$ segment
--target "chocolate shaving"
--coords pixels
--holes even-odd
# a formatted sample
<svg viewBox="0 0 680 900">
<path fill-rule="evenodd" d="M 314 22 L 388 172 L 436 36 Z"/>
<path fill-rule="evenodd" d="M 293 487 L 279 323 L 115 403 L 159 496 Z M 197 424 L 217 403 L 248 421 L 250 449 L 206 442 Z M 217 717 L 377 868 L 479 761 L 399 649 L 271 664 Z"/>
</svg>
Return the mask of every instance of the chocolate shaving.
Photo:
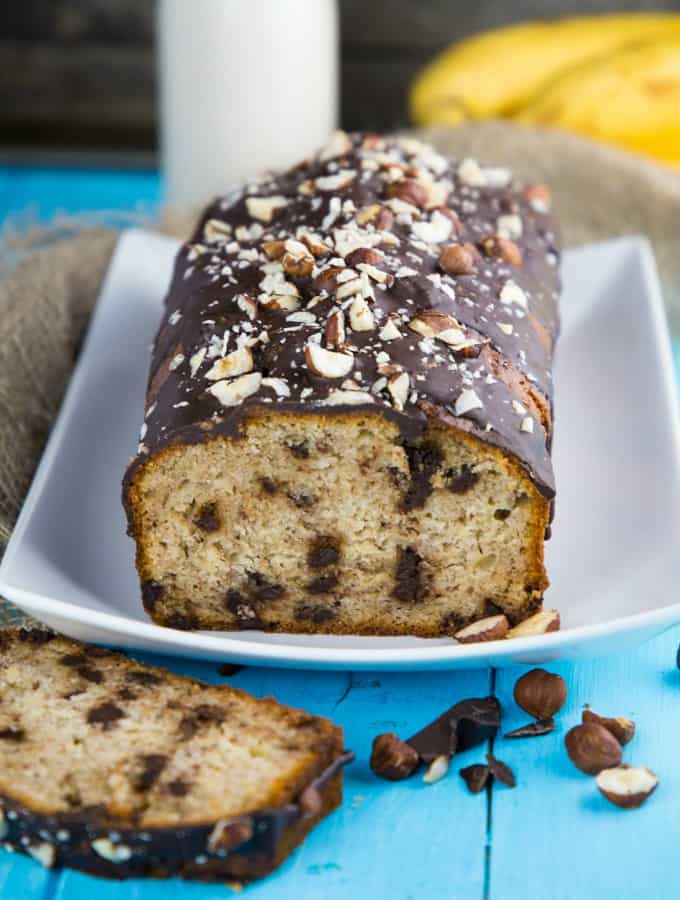
<svg viewBox="0 0 680 900">
<path fill-rule="evenodd" d="M 497 758 L 491 753 L 487 753 L 486 757 L 489 769 L 494 778 L 503 784 L 511 788 L 516 787 L 516 782 L 514 774 L 511 769 L 507 765 Z"/>
<path fill-rule="evenodd" d="M 423 762 L 430 763 L 439 756 L 451 756 L 485 742 L 495 735 L 500 725 L 500 703 L 494 696 L 483 698 L 471 698 L 457 703 L 424 728 L 406 741 L 419 755 Z"/>
<path fill-rule="evenodd" d="M 463 779 L 470 792 L 474 794 L 480 793 L 486 786 L 489 780 L 490 774 L 489 766 L 482 764 L 474 764 L 460 770 L 459 774 Z"/>
<path fill-rule="evenodd" d="M 555 730 L 555 721 L 551 718 L 547 718 L 528 723 L 505 734 L 504 737 L 512 739 L 539 736 L 547 734 Z"/>
</svg>

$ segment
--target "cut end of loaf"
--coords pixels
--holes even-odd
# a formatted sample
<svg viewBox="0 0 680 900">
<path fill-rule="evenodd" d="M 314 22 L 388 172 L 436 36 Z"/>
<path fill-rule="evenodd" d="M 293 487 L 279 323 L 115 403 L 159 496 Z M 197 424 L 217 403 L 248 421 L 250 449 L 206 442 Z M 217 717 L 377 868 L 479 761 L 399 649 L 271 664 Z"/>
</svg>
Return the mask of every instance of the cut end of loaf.
<svg viewBox="0 0 680 900">
<path fill-rule="evenodd" d="M 342 731 L 328 721 L 268 700 L 259 700 L 228 686 L 214 686 L 136 663 L 124 656 L 41 632 L 0 631 L 0 838 L 11 848 L 28 853 L 47 866 L 71 866 L 103 877 L 178 876 L 207 880 L 247 879 L 262 876 L 279 864 L 317 822 L 340 803 L 342 776 L 336 766 L 344 761 Z M 302 796 L 313 789 L 314 809 L 303 810 Z"/>
<path fill-rule="evenodd" d="M 156 623 L 182 629 L 249 629 L 311 633 L 442 636 L 486 615 L 502 612 L 515 624 L 539 609 L 547 582 L 543 566 L 543 543 L 550 503 L 536 488 L 521 466 L 508 454 L 448 425 L 431 420 L 419 441 L 406 441 L 395 423 L 378 414 L 359 412 L 330 415 L 259 414 L 246 419 L 239 439 L 220 436 L 196 444 L 164 448 L 134 469 L 126 489 L 126 502 L 137 549 L 137 562 L 146 610 Z"/>
</svg>

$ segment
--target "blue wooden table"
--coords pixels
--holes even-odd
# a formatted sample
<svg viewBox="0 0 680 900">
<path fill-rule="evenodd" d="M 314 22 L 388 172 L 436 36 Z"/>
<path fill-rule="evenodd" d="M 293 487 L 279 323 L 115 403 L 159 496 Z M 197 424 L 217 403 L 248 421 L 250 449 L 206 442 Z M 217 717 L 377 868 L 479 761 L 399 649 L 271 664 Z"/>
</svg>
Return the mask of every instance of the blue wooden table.
<svg viewBox="0 0 680 900">
<path fill-rule="evenodd" d="M 356 751 L 357 761 L 346 770 L 344 807 L 325 820 L 277 873 L 243 891 L 251 900 L 345 900 L 349 898 L 463 900 L 574 900 L 578 898 L 676 900 L 680 895 L 677 866 L 680 838 L 680 675 L 674 663 L 680 632 L 676 628 L 635 651 L 617 657 L 548 666 L 567 680 L 570 694 L 556 732 L 545 737 L 512 742 L 497 738 L 494 751 L 517 772 L 517 788 L 494 786 L 490 794 L 470 795 L 457 773 L 461 767 L 483 759 L 485 747 L 457 756 L 447 778 L 430 787 L 416 777 L 396 785 L 377 780 L 368 769 L 372 737 L 388 730 L 407 736 L 460 698 L 496 693 L 504 709 L 504 731 L 524 723 L 527 718 L 512 702 L 512 689 L 523 668 L 428 674 L 318 673 L 246 668 L 228 680 L 235 685 L 332 718 L 344 727 L 347 746 Z M 152 173 L 21 169 L 0 167 L 0 218 L 30 206 L 35 216 L 47 221 L 56 210 L 71 212 L 93 209 L 152 209 L 160 201 L 160 180 Z M 655 769 L 661 785 L 643 808 L 630 812 L 617 810 L 600 797 L 592 779 L 570 766 L 563 749 L 563 733 L 578 721 L 585 703 L 604 714 L 632 717 L 639 731 L 624 753 L 626 761 Z M 31 860 L 0 851 L 0 899 L 36 898 L 72 900 L 119 898 L 126 900 L 212 900 L 230 895 L 230 888 L 177 882 L 100 882 L 74 872 L 47 872 Z M 214 665 L 176 662 L 173 669 L 222 683 Z"/>
</svg>

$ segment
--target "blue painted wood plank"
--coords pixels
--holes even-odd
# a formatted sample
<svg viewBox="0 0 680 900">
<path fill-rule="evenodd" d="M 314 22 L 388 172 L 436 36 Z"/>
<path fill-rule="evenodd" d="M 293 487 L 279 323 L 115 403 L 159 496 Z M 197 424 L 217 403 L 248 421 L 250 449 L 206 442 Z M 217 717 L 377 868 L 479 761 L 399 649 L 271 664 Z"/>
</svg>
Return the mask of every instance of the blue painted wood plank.
<svg viewBox="0 0 680 900">
<path fill-rule="evenodd" d="M 558 717 L 558 731 L 546 737 L 513 741 L 497 740 L 495 753 L 515 769 L 518 781 L 517 789 L 494 788 L 492 799 L 492 840 L 489 897 L 493 900 L 520 900 L 537 897 L 565 900 L 581 897 L 675 900 L 680 895 L 676 876 L 680 822 L 680 767 L 677 760 L 680 737 L 680 673 L 674 667 L 680 629 L 676 628 L 638 649 L 622 656 L 573 664 L 562 663 L 545 667 L 564 676 L 569 686 L 568 704 Z M 656 792 L 641 809 L 628 811 L 615 808 L 599 794 L 593 778 L 578 771 L 567 758 L 563 743 L 565 732 L 579 721 L 585 703 L 604 715 L 623 715 L 636 720 L 637 736 L 624 750 L 624 761 L 653 768 L 661 782 Z M 507 727 L 515 727 L 528 719 L 515 705 L 511 696 L 514 683 L 524 669 L 513 667 L 497 673 L 497 694 L 507 712 Z"/>
<path fill-rule="evenodd" d="M 0 168 L 0 222 L 10 215 L 46 223 L 57 213 L 75 213 L 101 210 L 116 211 L 135 211 L 151 217 L 161 201 L 161 183 L 158 172 L 97 170 L 35 168 L 18 166 Z"/>
<path fill-rule="evenodd" d="M 346 744 L 357 752 L 357 761 L 346 770 L 344 805 L 314 830 L 303 846 L 272 876 L 247 888 L 248 897 L 287 900 L 343 900 L 361 885 L 374 896 L 402 900 L 433 895 L 440 890 L 451 890 L 451 896 L 483 897 L 486 805 L 483 797 L 470 798 L 454 772 L 434 787 L 425 785 L 419 777 L 397 785 L 377 780 L 367 765 L 373 736 L 390 729 L 407 736 L 457 700 L 470 695 L 486 696 L 490 686 L 488 670 L 466 673 L 375 674 L 316 673 L 247 668 L 227 679 L 220 678 L 212 665 L 177 660 L 172 669 L 214 681 L 226 681 L 260 695 L 272 694 L 281 701 L 329 716 L 345 728 Z M 64 872 L 55 893 L 56 900 L 72 900 L 83 897 L 96 886 L 98 900 L 123 895 L 130 900 L 208 900 L 226 895 L 222 886 L 192 884 L 174 880 L 166 882 L 132 881 L 124 885 L 95 881 L 80 873 Z"/>
<path fill-rule="evenodd" d="M 33 860 L 21 854 L 2 851 L 0 855 L 0 899 L 5 900 L 36 900 L 42 898 L 49 900 L 60 876 L 44 868 Z"/>
</svg>

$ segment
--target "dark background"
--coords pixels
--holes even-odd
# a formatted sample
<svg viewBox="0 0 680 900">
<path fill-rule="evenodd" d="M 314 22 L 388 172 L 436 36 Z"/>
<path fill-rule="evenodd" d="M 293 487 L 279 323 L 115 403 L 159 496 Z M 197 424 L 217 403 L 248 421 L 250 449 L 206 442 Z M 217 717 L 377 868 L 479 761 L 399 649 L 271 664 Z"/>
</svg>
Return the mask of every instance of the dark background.
<svg viewBox="0 0 680 900">
<path fill-rule="evenodd" d="M 155 71 L 153 41 L 154 0 L 0 0 L 0 151 L 21 159 L 37 153 L 51 159 L 56 148 L 125 151 L 125 155 L 152 161 L 156 138 Z M 530 18 L 549 18 L 565 14 L 619 11 L 680 9 L 680 0 L 645 2 L 598 0 L 416 0 L 339 0 L 342 44 L 341 94 L 343 127 L 350 128 L 387 129 L 407 124 L 406 91 L 413 76 L 434 54 L 457 39 L 481 30 Z M 499 59 L 499 78 L 503 78 L 503 61 Z M 186 0 L 193 4 L 199 9 L 201 0 Z"/>
</svg>

